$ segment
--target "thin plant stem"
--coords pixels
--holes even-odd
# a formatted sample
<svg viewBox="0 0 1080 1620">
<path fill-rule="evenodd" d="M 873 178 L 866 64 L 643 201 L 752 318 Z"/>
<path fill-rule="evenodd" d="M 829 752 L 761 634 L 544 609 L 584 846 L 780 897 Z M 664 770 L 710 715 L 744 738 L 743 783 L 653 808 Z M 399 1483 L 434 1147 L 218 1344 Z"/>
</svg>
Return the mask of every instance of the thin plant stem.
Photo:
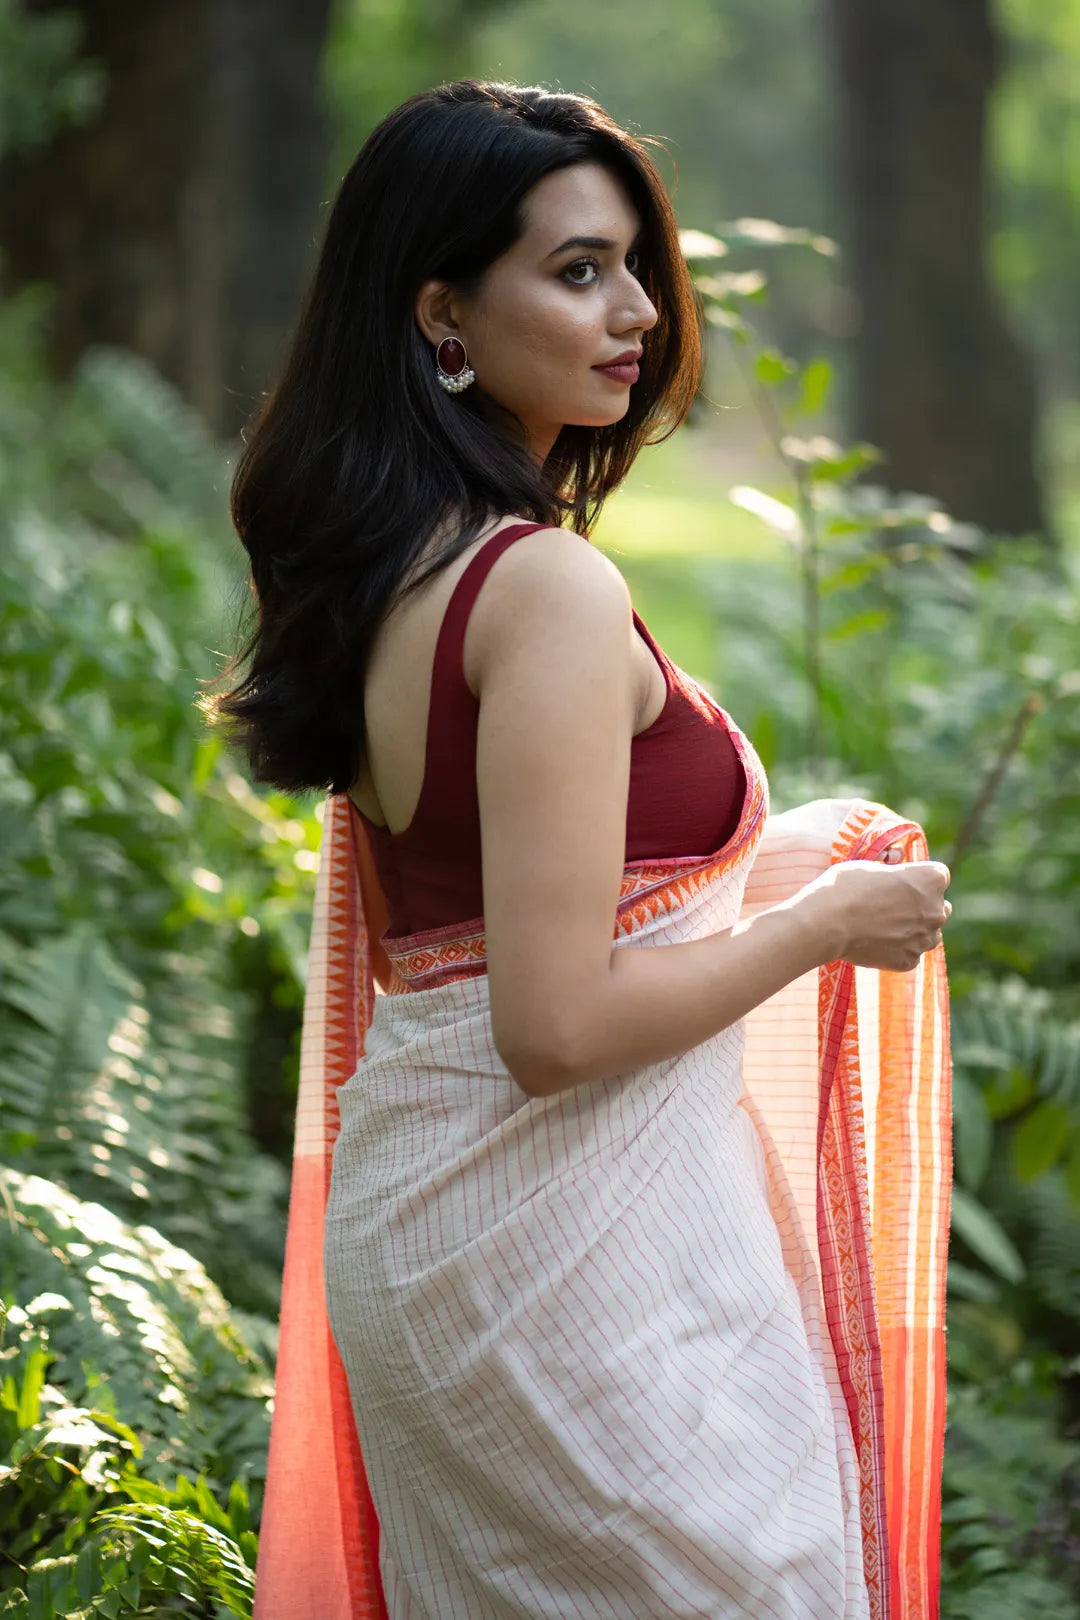
<svg viewBox="0 0 1080 1620">
<path fill-rule="evenodd" d="M 768 392 L 752 368 L 746 365 L 738 344 L 729 336 L 729 343 L 740 371 L 755 402 L 774 451 L 794 484 L 796 495 L 795 504 L 801 527 L 801 536 L 797 543 L 802 596 L 804 669 L 808 687 L 806 750 L 810 771 L 815 778 L 820 777 L 823 767 L 823 711 L 820 564 L 820 539 L 817 510 L 813 501 L 805 465 L 792 457 L 783 449 L 784 425 Z"/>
<path fill-rule="evenodd" d="M 1024 700 L 1015 716 L 1008 734 L 967 813 L 962 821 L 946 864 L 954 875 L 958 865 L 972 845 L 981 824 L 1005 776 L 1009 766 L 1019 750 L 1028 727 L 1033 719 L 1046 706 L 1042 694 L 1032 693 Z"/>
</svg>

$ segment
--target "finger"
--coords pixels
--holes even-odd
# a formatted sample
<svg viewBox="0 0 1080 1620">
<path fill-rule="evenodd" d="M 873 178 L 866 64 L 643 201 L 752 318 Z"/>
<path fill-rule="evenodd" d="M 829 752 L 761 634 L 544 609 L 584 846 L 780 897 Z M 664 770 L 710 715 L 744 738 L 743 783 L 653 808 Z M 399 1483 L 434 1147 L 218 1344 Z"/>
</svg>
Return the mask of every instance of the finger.
<svg viewBox="0 0 1080 1620">
<path fill-rule="evenodd" d="M 899 844 L 887 847 L 882 857 L 882 861 L 886 864 L 897 864 L 903 860 L 903 852 Z"/>
<path fill-rule="evenodd" d="M 938 861 L 931 861 L 929 864 L 943 876 L 946 889 L 951 881 L 951 873 L 949 868 L 944 862 Z"/>
</svg>

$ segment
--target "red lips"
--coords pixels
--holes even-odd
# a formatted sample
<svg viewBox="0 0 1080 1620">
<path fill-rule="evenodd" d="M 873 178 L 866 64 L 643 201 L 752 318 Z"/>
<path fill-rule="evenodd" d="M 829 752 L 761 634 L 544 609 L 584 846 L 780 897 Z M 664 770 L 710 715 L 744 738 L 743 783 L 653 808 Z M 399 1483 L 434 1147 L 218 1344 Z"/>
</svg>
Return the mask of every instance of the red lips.
<svg viewBox="0 0 1080 1620">
<path fill-rule="evenodd" d="M 626 351 L 609 361 L 597 365 L 592 369 L 608 369 L 615 366 L 633 363 L 640 359 L 643 350 L 639 349 Z"/>
</svg>

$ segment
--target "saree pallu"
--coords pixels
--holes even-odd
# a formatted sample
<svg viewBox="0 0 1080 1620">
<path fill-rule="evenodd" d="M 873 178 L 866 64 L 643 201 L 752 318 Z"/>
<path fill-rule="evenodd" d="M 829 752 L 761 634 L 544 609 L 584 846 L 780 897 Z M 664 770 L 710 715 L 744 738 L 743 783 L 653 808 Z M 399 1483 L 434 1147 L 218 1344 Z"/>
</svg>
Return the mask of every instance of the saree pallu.
<svg viewBox="0 0 1080 1620">
<path fill-rule="evenodd" d="M 345 795 L 327 799 L 306 1002 L 275 1403 L 256 1583 L 255 1620 L 706 1615 L 722 1620 L 935 1620 L 945 1387 L 944 1304 L 951 1156 L 947 983 L 941 946 L 903 975 L 828 963 L 689 1052 L 542 1099 L 514 1086 L 491 1041 L 482 922 L 393 940 L 363 824 Z M 868 801 L 821 800 L 770 818 L 766 777 L 749 742 L 726 715 L 747 772 L 748 796 L 735 837 L 716 855 L 627 863 L 616 914 L 615 947 L 643 948 L 704 937 L 789 896 L 835 860 L 928 855 L 921 828 Z"/>
</svg>

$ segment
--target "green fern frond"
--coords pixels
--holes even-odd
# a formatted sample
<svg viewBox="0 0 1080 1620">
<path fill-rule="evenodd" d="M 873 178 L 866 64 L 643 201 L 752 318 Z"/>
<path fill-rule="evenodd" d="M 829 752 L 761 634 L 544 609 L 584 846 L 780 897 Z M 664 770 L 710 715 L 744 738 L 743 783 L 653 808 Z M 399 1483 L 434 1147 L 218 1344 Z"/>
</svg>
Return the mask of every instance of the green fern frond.
<svg viewBox="0 0 1080 1620">
<path fill-rule="evenodd" d="M 1001 1110 L 1000 1118 L 1031 1097 L 1058 1102 L 1080 1113 L 1080 1019 L 1066 1019 L 1057 1014 L 1055 997 L 1049 990 L 1011 974 L 999 981 L 980 981 L 953 1008 L 952 1035 L 954 1065 L 980 1079 L 992 1108 Z"/>
<path fill-rule="evenodd" d="M 268 1367 L 243 1335 L 226 1302 L 199 1262 L 151 1227 L 128 1225 L 101 1204 L 83 1202 L 52 1182 L 3 1169 L 0 1186 L 8 1212 L 0 1260 L 0 1292 L 9 1303 L 9 1331 L 48 1343 L 48 1380 L 69 1405 L 109 1413 L 133 1429 L 144 1451 L 140 1470 L 149 1478 L 172 1485 L 178 1471 L 210 1477 L 222 1493 L 238 1474 L 258 1480 L 264 1475 L 271 1387 Z"/>
</svg>

